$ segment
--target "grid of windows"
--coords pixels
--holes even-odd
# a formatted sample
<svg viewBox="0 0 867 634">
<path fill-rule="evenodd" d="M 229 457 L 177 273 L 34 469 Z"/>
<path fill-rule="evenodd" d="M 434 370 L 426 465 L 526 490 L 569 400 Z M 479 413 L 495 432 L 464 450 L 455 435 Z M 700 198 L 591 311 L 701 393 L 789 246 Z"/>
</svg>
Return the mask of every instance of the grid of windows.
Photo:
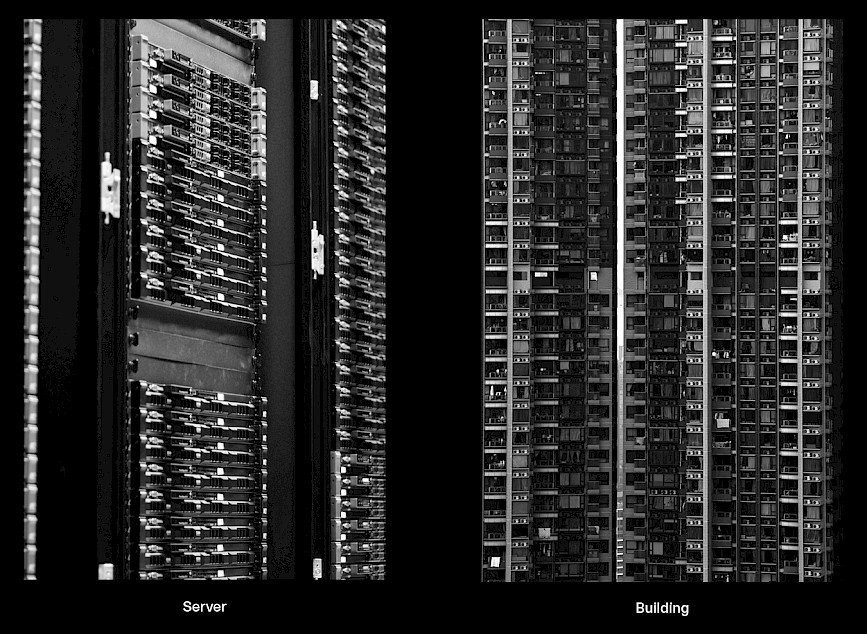
<svg viewBox="0 0 867 634">
<path fill-rule="evenodd" d="M 588 20 L 486 20 L 484 25 L 485 279 L 485 559 L 482 573 L 485 580 L 822 581 L 832 576 L 835 499 L 827 485 L 840 449 L 831 360 L 840 355 L 833 238 L 840 216 L 835 44 L 839 22 L 807 19 L 624 20 L 624 137 L 614 139 L 614 23 Z M 624 332 L 622 365 L 616 362 L 615 311 L 612 307 L 615 215 L 613 184 L 615 142 L 624 144 Z M 623 386 L 623 418 L 616 420 L 616 385 Z M 623 502 L 613 525 L 612 494 Z"/>
<path fill-rule="evenodd" d="M 615 259 L 614 228 L 614 22 L 609 20 L 486 20 L 484 25 L 485 217 L 485 448 L 485 555 L 483 574 L 485 580 L 611 580 L 612 525 L 611 429 L 613 422 L 613 306 L 611 299 Z"/>
</svg>

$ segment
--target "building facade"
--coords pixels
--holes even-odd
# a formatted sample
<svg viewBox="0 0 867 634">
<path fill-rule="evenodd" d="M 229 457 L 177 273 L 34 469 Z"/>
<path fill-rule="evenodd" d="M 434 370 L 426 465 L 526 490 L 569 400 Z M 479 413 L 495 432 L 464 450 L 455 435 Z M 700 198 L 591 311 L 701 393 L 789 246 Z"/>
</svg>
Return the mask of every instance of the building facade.
<svg viewBox="0 0 867 634">
<path fill-rule="evenodd" d="M 835 473 L 840 420 L 838 387 L 840 348 L 834 333 L 840 306 L 834 293 L 842 191 L 835 61 L 836 25 L 827 19 L 625 20 L 625 170 L 626 326 L 623 380 L 625 391 L 625 465 L 624 579 L 654 581 L 824 581 L 832 578 Z"/>
<path fill-rule="evenodd" d="M 622 107 L 621 136 L 608 138 L 618 150 L 618 208 L 601 204 L 619 234 L 621 285 L 616 289 L 612 269 L 598 274 L 611 298 L 611 318 L 621 320 L 607 347 L 614 378 L 606 380 L 612 400 L 591 400 L 598 390 L 590 343 L 597 321 L 586 311 L 586 368 L 572 376 L 563 344 L 570 337 L 567 289 L 543 290 L 537 278 L 545 279 L 535 238 L 544 236 L 544 165 L 545 91 L 554 90 L 555 108 L 561 106 L 560 46 L 586 26 L 588 111 L 589 107 L 591 21 L 485 21 L 485 194 L 484 579 L 494 580 L 560 579 L 559 554 L 568 551 L 569 522 L 587 531 L 583 580 L 654 581 L 825 581 L 832 579 L 839 488 L 841 349 L 839 279 L 842 172 L 837 48 L 842 24 L 829 20 L 706 19 L 621 20 L 619 72 L 606 68 Z M 560 263 L 571 221 L 558 214 L 570 179 L 560 161 L 578 157 L 556 155 L 552 177 L 555 199 L 553 264 Z M 610 533 L 600 526 L 600 536 L 608 539 L 610 576 L 592 575 L 591 532 L 601 500 L 616 511 Z M 573 388 L 586 397 L 581 445 L 570 445 Z M 536 310 L 549 293 L 557 315 L 548 349 L 537 345 L 548 314 Z M 551 46 L 547 25 L 554 25 L 554 89 L 548 89 L 538 50 Z M 605 445 L 595 445 L 597 402 L 610 408 L 603 424 Z M 591 126 L 578 132 L 578 148 L 587 141 L 587 180 L 591 183 Z M 598 456 L 612 486 L 592 490 Z M 594 291 L 589 225 L 585 267 L 588 294 Z M 585 489 L 565 488 L 573 471 L 584 472 Z M 554 149 L 569 138 L 556 126 L 562 111 L 555 109 Z M 568 463 L 572 448 L 587 452 L 577 470 Z M 527 43 L 534 73 L 521 70 L 523 45 Z M 559 489 L 542 487 L 546 472 L 558 473 Z M 543 380 L 538 372 L 551 357 L 556 375 Z M 519 100 L 527 76 L 531 93 L 527 111 Z M 529 280 L 529 311 L 521 311 L 524 278 Z M 555 401 L 538 401 L 533 390 L 542 384 Z M 531 256 L 521 261 L 522 236 L 527 234 Z M 521 141 L 523 121 L 530 123 L 529 144 Z M 615 175 L 614 163 L 602 160 L 603 174 Z M 612 57 L 615 24 L 607 23 Z M 549 551 L 554 557 L 553 575 L 547 575 Z M 531 340 L 524 358 L 521 336 Z M 539 356 L 558 347 L 558 357 Z"/>
<path fill-rule="evenodd" d="M 616 262 L 615 235 L 614 20 L 528 20 L 492 19 L 484 21 L 483 77 L 484 227 L 484 579 L 495 581 L 563 580 L 613 580 L 613 541 L 615 342 L 614 278 Z"/>
</svg>

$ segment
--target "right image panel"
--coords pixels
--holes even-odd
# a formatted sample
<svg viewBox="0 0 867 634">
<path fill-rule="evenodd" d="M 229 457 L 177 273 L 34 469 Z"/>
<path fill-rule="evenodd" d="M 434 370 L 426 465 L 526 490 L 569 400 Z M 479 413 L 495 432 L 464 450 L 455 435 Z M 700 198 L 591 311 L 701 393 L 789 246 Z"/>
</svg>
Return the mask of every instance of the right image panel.
<svg viewBox="0 0 867 634">
<path fill-rule="evenodd" d="M 833 580 L 839 536 L 842 355 L 840 277 L 842 198 L 842 94 L 838 69 L 842 21 L 821 19 L 484 19 L 482 26 L 482 164 L 484 249 L 482 420 L 483 456 L 482 580 L 487 581 L 703 582 L 756 581 L 822 582 Z"/>
</svg>

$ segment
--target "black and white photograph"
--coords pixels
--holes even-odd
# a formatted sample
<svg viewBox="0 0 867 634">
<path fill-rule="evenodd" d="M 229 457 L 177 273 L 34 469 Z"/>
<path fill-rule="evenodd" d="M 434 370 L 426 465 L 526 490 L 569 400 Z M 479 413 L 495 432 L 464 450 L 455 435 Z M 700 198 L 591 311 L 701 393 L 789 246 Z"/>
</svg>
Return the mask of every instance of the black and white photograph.
<svg viewBox="0 0 867 634">
<path fill-rule="evenodd" d="M 859 235 L 843 214 L 843 18 L 806 18 L 508 19 L 439 7 L 381 11 L 361 5 L 356 18 L 138 19 L 97 17 L 24 19 L 23 537 L 19 592 L 34 610 L 47 599 L 75 607 L 82 623 L 149 610 L 153 618 L 256 621 L 303 609 L 329 628 L 413 622 L 441 630 L 463 613 L 489 628 L 496 616 L 609 614 L 625 622 L 694 624 L 719 614 L 722 601 L 763 616 L 765 604 L 828 596 L 849 579 L 843 536 L 843 387 L 855 377 L 843 353 L 857 338 L 843 311 L 844 239 Z"/>
<path fill-rule="evenodd" d="M 839 21 L 819 19 L 485 19 L 484 40 L 484 553 L 484 581 L 832 582 L 837 564 L 841 414 L 840 264 L 842 147 L 837 55 L 842 26 Z"/>
<path fill-rule="evenodd" d="M 98 456 L 96 560 L 86 566 L 101 580 L 260 580 L 302 577 L 327 580 L 382 580 L 386 575 L 385 259 L 386 141 L 385 21 L 372 19 L 286 20 L 24 20 L 25 206 L 24 332 L 25 512 L 24 577 L 51 579 L 64 564 L 65 536 L 51 527 L 73 501 L 55 499 L 62 473 L 64 435 L 81 432 L 57 423 L 82 405 L 79 389 L 96 398 Z"/>
</svg>

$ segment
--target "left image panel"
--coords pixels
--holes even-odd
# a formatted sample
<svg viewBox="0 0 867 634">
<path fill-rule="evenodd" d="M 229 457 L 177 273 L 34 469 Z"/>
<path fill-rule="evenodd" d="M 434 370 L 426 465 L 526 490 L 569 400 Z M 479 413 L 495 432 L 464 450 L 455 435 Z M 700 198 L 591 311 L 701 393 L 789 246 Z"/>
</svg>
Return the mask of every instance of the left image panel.
<svg viewBox="0 0 867 634">
<path fill-rule="evenodd" d="M 28 579 L 58 579 L 73 564 L 103 580 L 385 579 L 385 23 L 381 20 L 106 20 L 25 20 L 24 346 L 25 502 L 24 576 Z M 93 472 L 81 466 L 81 455 L 92 456 L 92 435 L 68 427 L 70 413 L 97 423 L 97 557 L 68 554 L 56 520 L 73 512 L 72 490 L 92 490 Z M 92 530 L 78 531 L 91 544 Z"/>
</svg>

